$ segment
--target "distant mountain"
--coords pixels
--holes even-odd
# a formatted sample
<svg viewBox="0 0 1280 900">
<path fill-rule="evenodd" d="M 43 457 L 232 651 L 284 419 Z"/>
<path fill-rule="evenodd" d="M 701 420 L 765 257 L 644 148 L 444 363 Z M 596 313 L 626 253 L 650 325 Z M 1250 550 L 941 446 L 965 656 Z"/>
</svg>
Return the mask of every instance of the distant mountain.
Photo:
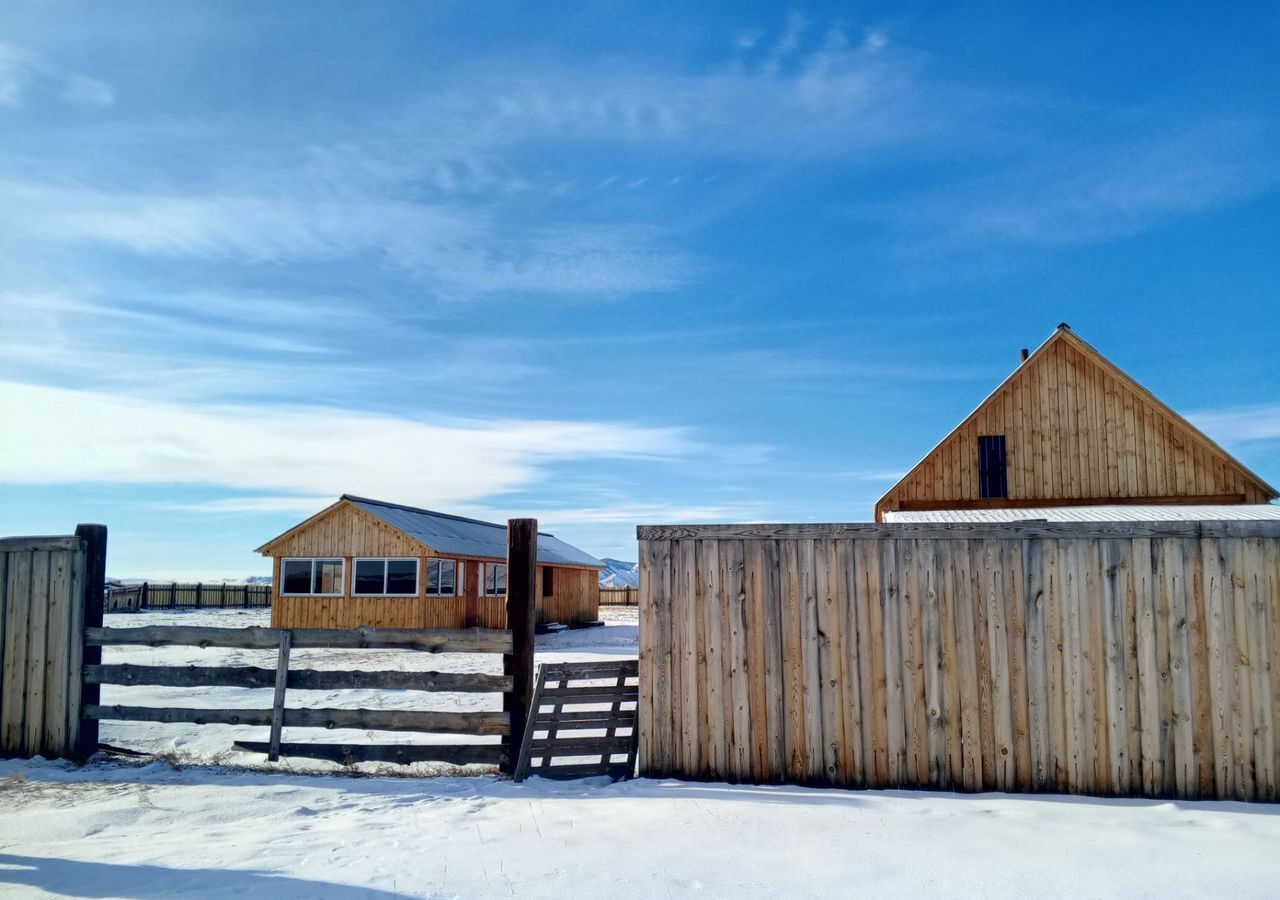
<svg viewBox="0 0 1280 900">
<path fill-rule="evenodd" d="M 606 564 L 606 568 L 601 570 L 599 583 L 601 587 L 639 587 L 639 576 L 638 563 L 622 561 L 604 557 L 601 561 Z"/>
</svg>

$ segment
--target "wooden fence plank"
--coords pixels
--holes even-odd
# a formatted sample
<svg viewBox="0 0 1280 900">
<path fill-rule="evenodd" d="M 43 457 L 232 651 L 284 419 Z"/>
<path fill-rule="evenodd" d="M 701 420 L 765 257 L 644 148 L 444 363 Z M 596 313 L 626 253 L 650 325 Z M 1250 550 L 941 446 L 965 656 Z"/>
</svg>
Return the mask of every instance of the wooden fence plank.
<svg viewBox="0 0 1280 900">
<path fill-rule="evenodd" d="M 504 735 L 510 731 L 509 715 L 505 712 L 453 712 L 396 710 L 287 708 L 284 715 L 284 727 L 341 728 L 392 731 L 409 731 L 480 735 Z M 186 722 L 197 724 L 218 724 L 271 726 L 273 715 L 272 709 L 246 709 L 147 707 L 93 704 L 85 707 L 86 718 L 99 720 L 144 721 L 167 723 Z"/>
<path fill-rule="evenodd" d="M 26 662 L 26 707 L 23 743 L 25 755 L 29 757 L 41 753 L 44 748 L 44 712 L 46 701 L 45 686 L 50 598 L 50 550 L 37 550 L 30 553 L 29 593 Z"/>
<path fill-rule="evenodd" d="M 71 620 L 72 603 L 71 592 L 77 585 L 73 585 L 73 564 L 77 551 L 58 551 L 49 553 L 49 569 L 47 650 L 45 663 L 44 748 L 49 755 L 70 755 L 75 745 L 68 741 L 67 731 L 71 698 L 69 678 L 71 647 L 79 641 L 78 630 L 73 628 Z"/>
<path fill-rule="evenodd" d="M 352 629 L 291 629 L 293 649 L 405 649 L 429 652 L 460 652 L 509 654 L 514 648 L 510 631 L 475 628 L 453 629 L 398 629 L 359 627 Z M 116 646 L 121 645 L 221 647 L 248 649 L 278 649 L 278 629 L 262 627 L 228 628 L 170 625 L 86 628 L 84 643 L 88 646 Z"/>
<path fill-rule="evenodd" d="M 409 690 L 439 692 L 479 693 L 511 691 L 511 676 L 449 672 L 385 670 L 312 670 L 290 669 L 287 675 L 287 688 L 291 690 Z M 90 684 L 148 685 L 178 687 L 207 687 L 216 686 L 258 688 L 269 688 L 275 685 L 275 669 L 243 666 L 218 667 L 190 666 L 147 666 L 132 664 L 87 665 L 84 669 L 84 681 Z"/>
<path fill-rule="evenodd" d="M 269 740 L 268 761 L 274 762 L 278 761 L 283 727 L 291 640 L 291 633 L 283 629 L 279 636 L 279 647 L 273 699 L 271 729 Z"/>
<path fill-rule="evenodd" d="M 279 749 L 282 757 L 322 759 L 345 765 L 363 762 L 394 763 L 404 765 L 421 762 L 438 762 L 459 765 L 477 764 L 486 765 L 499 765 L 507 760 L 505 749 L 501 744 L 341 744 L 282 743 Z M 267 753 L 270 746 L 267 742 L 235 741 L 236 748 L 252 752 Z"/>
<path fill-rule="evenodd" d="M 27 699 L 28 641 L 29 615 L 31 600 L 31 567 L 32 551 L 19 551 L 9 553 L 8 578 L 5 618 L 6 622 L 2 691 L 3 699 L 0 705 L 0 753 L 22 755 L 25 749 L 25 716 Z"/>
</svg>

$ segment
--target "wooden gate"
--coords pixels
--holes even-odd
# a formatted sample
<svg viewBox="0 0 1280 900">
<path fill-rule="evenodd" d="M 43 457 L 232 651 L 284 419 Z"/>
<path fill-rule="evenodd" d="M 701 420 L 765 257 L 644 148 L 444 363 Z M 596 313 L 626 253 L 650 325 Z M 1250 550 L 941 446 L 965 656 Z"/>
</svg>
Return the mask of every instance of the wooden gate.
<svg viewBox="0 0 1280 900">
<path fill-rule="evenodd" d="M 634 774 L 638 737 L 636 720 L 639 689 L 639 660 L 570 663 L 548 663 L 541 666 L 515 777 L 518 782 L 531 775 L 553 778 L 575 778 L 608 774 L 612 779 L 629 778 Z"/>
</svg>

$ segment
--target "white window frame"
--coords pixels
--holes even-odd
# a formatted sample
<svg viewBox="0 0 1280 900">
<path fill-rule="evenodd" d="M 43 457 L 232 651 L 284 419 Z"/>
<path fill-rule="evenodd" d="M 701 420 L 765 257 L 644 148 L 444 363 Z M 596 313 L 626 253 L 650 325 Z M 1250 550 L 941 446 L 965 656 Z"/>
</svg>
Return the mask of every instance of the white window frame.
<svg viewBox="0 0 1280 900">
<path fill-rule="evenodd" d="M 428 575 L 422 585 L 423 595 L 427 597 L 451 597 L 462 596 L 464 592 L 463 570 L 464 562 L 455 558 L 443 557 L 427 557 Z M 455 567 L 454 589 L 452 593 L 434 593 L 430 591 L 429 566 L 432 561 L 441 562 L 453 562 Z"/>
<path fill-rule="evenodd" d="M 345 557 L 322 556 L 324 557 L 289 557 L 281 558 L 280 573 L 280 596 L 301 597 L 340 597 L 345 595 L 347 572 L 347 561 Z M 327 593 L 315 593 L 310 591 L 303 593 L 293 593 L 284 591 L 285 579 L 285 564 L 289 562 L 310 562 L 310 568 L 309 584 L 314 587 L 315 581 L 315 564 L 317 560 L 329 561 L 334 560 L 340 561 L 342 568 L 341 575 L 338 582 L 339 589 L 335 592 Z"/>
<path fill-rule="evenodd" d="M 421 563 L 418 557 L 361 557 L 353 559 L 351 587 L 350 596 L 364 598 L 389 597 L 396 598 L 414 598 L 420 596 L 423 585 L 421 577 Z M 387 564 L 391 561 L 412 561 L 415 565 L 415 590 L 411 593 L 392 593 L 386 591 L 387 583 Z M 356 593 L 356 569 L 358 562 L 383 562 L 383 591 L 376 593 Z"/>
<path fill-rule="evenodd" d="M 501 592 L 490 593 L 488 589 L 488 580 L 487 575 L 490 568 L 500 566 L 504 569 L 507 569 L 507 563 L 493 563 L 487 562 L 483 564 L 481 576 L 480 592 L 482 596 L 491 597 L 500 597 L 506 595 L 506 588 Z"/>
</svg>

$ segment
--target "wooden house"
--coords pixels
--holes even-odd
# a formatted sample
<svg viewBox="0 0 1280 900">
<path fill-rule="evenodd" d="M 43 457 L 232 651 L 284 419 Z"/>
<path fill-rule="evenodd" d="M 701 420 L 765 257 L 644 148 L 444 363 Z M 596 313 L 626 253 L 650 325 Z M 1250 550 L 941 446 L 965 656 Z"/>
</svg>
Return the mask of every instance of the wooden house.
<svg viewBox="0 0 1280 900">
<path fill-rule="evenodd" d="M 1038 508 L 1138 505 L 1161 506 L 1265 504 L 1277 497 L 1276 490 L 1063 325 L 1022 363 L 1002 384 L 876 503 L 876 521 L 907 521 L 915 511 L 1028 510 Z"/>
<path fill-rule="evenodd" d="M 343 495 L 337 502 L 258 548 L 257 552 L 274 559 L 272 627 L 351 628 L 361 626 L 414 628 L 471 626 L 506 628 L 506 526 L 408 506 Z M 597 620 L 601 561 L 549 534 L 538 533 L 537 620 L 578 626 Z"/>
</svg>

